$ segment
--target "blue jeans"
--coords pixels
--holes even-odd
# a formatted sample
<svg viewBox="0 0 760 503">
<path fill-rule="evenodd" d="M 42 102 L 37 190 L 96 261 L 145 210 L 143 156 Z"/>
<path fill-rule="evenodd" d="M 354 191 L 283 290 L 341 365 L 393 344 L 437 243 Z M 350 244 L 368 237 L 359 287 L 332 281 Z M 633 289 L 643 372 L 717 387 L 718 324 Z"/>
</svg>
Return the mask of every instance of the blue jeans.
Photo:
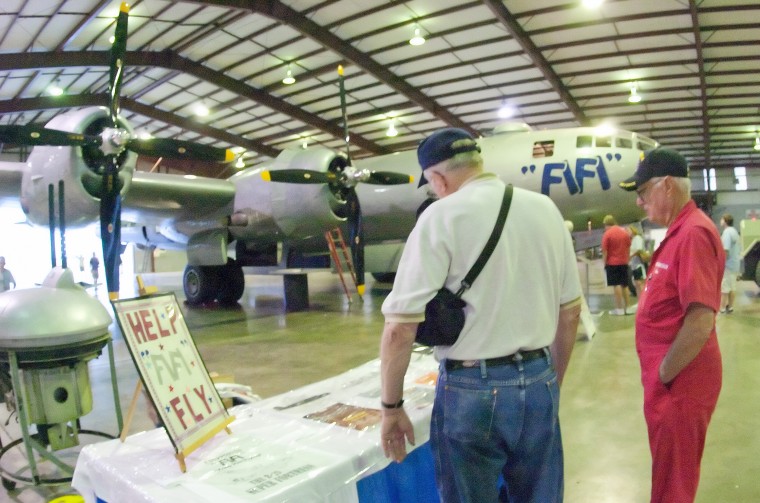
<svg viewBox="0 0 760 503">
<path fill-rule="evenodd" d="M 484 503 L 504 501 L 512 503 L 560 503 L 563 498 L 564 475 L 562 446 L 558 415 L 559 387 L 549 354 L 542 358 L 487 368 L 475 367 L 446 371 L 444 359 L 441 364 L 431 422 L 431 446 L 434 458 L 438 490 L 442 503 Z M 505 483 L 499 488 L 500 475 Z"/>
</svg>

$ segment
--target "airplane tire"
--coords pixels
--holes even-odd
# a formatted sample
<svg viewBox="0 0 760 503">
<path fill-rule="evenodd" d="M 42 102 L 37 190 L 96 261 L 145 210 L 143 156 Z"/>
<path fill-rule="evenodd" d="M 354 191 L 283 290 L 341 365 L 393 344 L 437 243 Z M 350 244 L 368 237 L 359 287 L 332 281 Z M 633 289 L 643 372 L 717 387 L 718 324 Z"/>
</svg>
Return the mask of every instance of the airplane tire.
<svg viewBox="0 0 760 503">
<path fill-rule="evenodd" d="M 389 283 L 393 283 L 395 280 L 396 272 L 387 272 L 385 273 L 372 273 L 373 278 L 378 282 Z"/>
<path fill-rule="evenodd" d="M 192 305 L 198 305 L 213 301 L 216 297 L 219 290 L 220 278 L 219 267 L 211 266 L 201 266 L 187 265 L 183 275 L 183 285 L 186 301 Z"/>
<path fill-rule="evenodd" d="M 223 305 L 232 305 L 237 304 L 244 292 L 245 288 L 245 280 L 242 268 L 234 259 L 229 259 L 226 265 L 221 268 L 220 286 L 216 298 L 219 303 Z"/>
</svg>

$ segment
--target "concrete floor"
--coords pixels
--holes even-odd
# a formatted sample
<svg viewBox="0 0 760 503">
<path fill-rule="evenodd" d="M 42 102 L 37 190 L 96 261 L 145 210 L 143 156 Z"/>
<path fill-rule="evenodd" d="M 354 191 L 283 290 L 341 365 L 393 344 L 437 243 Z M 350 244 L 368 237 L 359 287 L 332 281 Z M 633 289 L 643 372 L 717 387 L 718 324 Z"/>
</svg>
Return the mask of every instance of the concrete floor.
<svg viewBox="0 0 760 503">
<path fill-rule="evenodd" d="M 378 310 L 391 285 L 369 282 L 364 300 L 355 296 L 349 305 L 337 276 L 322 272 L 309 275 L 311 309 L 306 312 L 285 313 L 281 277 L 250 275 L 246 277 L 246 292 L 239 307 L 232 309 L 205 308 L 193 310 L 183 306 L 186 320 L 209 371 L 234 375 L 236 382 L 251 386 L 260 397 L 268 397 L 335 375 L 377 357 L 383 319 Z M 562 391 L 561 417 L 566 461 L 566 503 L 639 503 L 648 501 L 650 461 L 644 421 L 638 363 L 634 349 L 633 316 L 617 317 L 602 314 L 594 315 L 597 331 L 590 341 L 581 329 Z M 760 409 L 756 397 L 760 382 L 760 351 L 758 345 L 760 314 L 760 298 L 755 283 L 742 282 L 733 315 L 718 315 L 718 329 L 724 364 L 723 389 L 707 439 L 698 503 L 751 503 L 760 501 L 760 435 L 757 428 Z M 94 394 L 94 410 L 82 419 L 82 427 L 117 434 L 106 354 L 89 364 Z M 604 313 L 613 306 L 611 290 L 604 287 L 601 264 L 594 262 L 579 265 L 591 312 Z M 117 334 L 114 345 L 121 403 L 125 412 L 136 385 L 136 372 L 123 342 Z M 71 490 L 66 484 L 52 487 L 18 487 L 13 491 L 0 493 L 0 501 L 35 503 L 48 501 Z M 174 291 L 181 302 L 182 294 L 179 274 L 145 275 L 145 283 L 157 285 L 161 291 Z M 141 400 L 129 432 L 134 433 L 153 426 Z M 2 407 L 3 445 L 19 435 L 13 418 L 5 425 L 8 413 Z M 7 458 L 18 456 L 11 450 Z"/>
</svg>

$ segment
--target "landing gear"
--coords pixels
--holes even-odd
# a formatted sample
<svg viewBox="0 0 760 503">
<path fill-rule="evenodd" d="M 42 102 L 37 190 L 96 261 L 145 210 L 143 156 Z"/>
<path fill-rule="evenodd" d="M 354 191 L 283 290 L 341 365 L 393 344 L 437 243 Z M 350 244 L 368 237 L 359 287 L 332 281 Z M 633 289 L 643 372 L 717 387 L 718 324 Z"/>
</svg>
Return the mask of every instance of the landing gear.
<svg viewBox="0 0 760 503">
<path fill-rule="evenodd" d="M 188 264 L 185 269 L 183 277 L 183 284 L 185 296 L 188 303 L 192 305 L 198 305 L 210 302 L 214 299 L 219 288 L 219 275 L 217 266 L 196 266 Z"/>
<path fill-rule="evenodd" d="M 238 265 L 234 259 L 229 259 L 227 264 L 221 267 L 221 282 L 216 299 L 221 305 L 233 305 L 237 303 L 243 295 L 245 287 L 245 281 L 242 267 Z"/>
<path fill-rule="evenodd" d="M 186 265 L 183 277 L 183 286 L 186 299 L 189 305 L 199 305 L 208 303 L 215 300 L 224 305 L 236 304 L 242 296 L 245 286 L 242 268 L 234 259 L 229 259 L 227 264 L 223 266 L 208 266 Z"/>
</svg>

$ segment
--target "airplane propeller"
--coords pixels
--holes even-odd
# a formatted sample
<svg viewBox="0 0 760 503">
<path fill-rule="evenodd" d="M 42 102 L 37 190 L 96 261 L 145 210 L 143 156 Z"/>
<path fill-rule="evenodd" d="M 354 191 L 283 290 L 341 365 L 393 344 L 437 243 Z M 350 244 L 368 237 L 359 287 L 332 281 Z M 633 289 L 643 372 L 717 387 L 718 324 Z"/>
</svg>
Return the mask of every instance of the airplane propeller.
<svg viewBox="0 0 760 503">
<path fill-rule="evenodd" d="M 47 128 L 34 125 L 0 125 L 0 143 L 5 143 L 30 146 L 53 146 L 94 147 L 107 155 L 117 155 L 125 150 L 129 150 L 141 155 L 156 157 L 187 158 L 206 161 L 225 162 L 232 160 L 225 150 L 205 145 L 181 140 L 158 138 L 143 139 L 135 137 L 125 129 L 107 127 L 98 135 L 75 133 Z"/>
<path fill-rule="evenodd" d="M 346 143 L 346 165 L 342 167 L 337 166 L 336 171 L 320 172 L 302 169 L 284 169 L 272 171 L 264 171 L 260 174 L 265 181 L 301 184 L 329 184 L 334 194 L 346 203 L 346 218 L 354 268 L 356 275 L 358 294 L 363 297 L 365 284 L 364 276 L 364 238 L 361 208 L 355 188 L 358 183 L 365 183 L 379 185 L 397 185 L 411 183 L 415 180 L 412 176 L 400 173 L 385 171 L 373 171 L 366 169 L 358 169 L 352 166 L 349 153 L 347 118 L 346 114 L 345 91 L 343 83 L 343 67 L 338 66 L 340 98 Z"/>
<path fill-rule="evenodd" d="M 121 191 L 123 184 L 119 178 L 126 151 L 149 156 L 223 162 L 234 160 L 234 154 L 229 150 L 173 139 L 141 139 L 119 124 L 120 96 L 124 72 L 124 59 L 127 41 L 129 5 L 122 2 L 116 24 L 114 41 L 111 48 L 110 61 L 108 118 L 96 131 L 85 134 L 75 133 L 30 125 L 20 126 L 0 126 L 0 142 L 22 145 L 37 145 L 81 147 L 87 158 L 94 162 L 93 171 L 102 176 L 99 187 L 84 181 L 93 196 L 100 197 L 100 220 L 105 274 L 109 295 L 112 300 L 118 298 L 119 286 L 119 259 L 121 244 Z"/>
</svg>

